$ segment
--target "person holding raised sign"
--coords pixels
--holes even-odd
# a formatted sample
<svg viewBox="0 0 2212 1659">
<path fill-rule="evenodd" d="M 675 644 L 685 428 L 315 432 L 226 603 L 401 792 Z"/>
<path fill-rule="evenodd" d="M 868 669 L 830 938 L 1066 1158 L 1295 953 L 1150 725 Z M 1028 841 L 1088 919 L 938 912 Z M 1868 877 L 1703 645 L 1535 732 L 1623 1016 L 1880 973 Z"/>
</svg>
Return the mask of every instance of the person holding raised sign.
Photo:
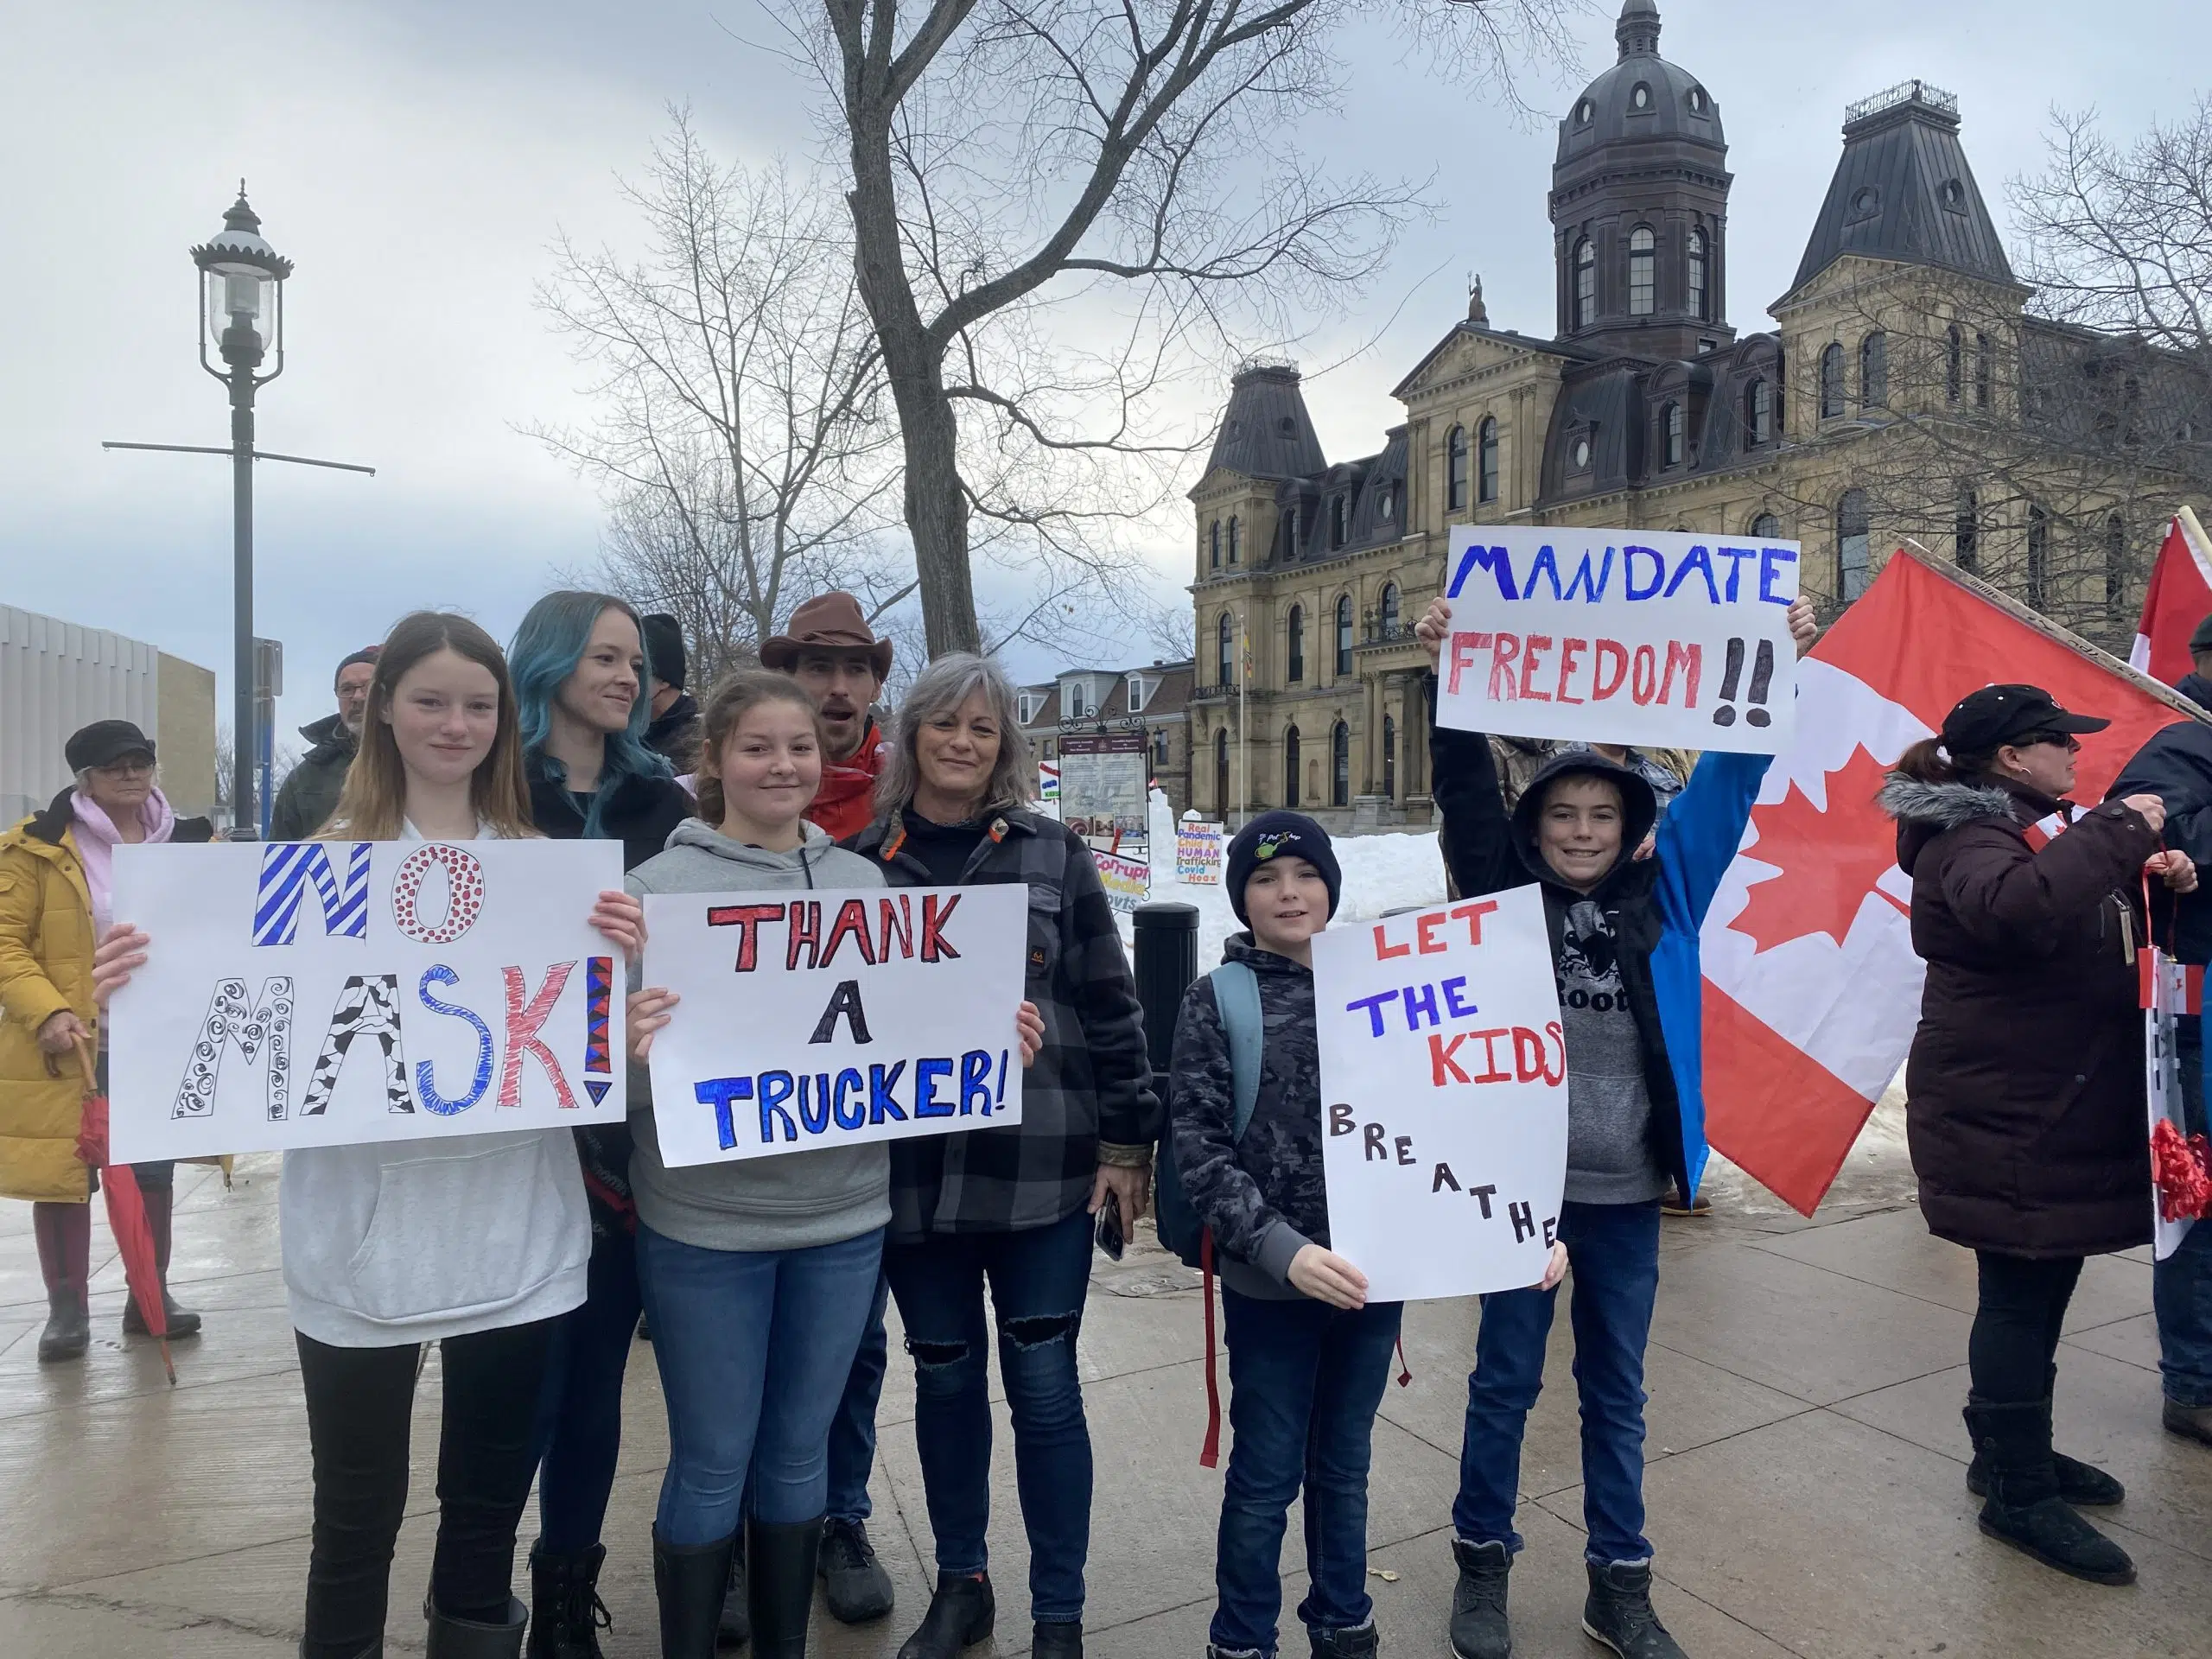
<svg viewBox="0 0 2212 1659">
<path fill-rule="evenodd" d="M 749 1475 L 752 1496 L 747 1580 L 753 1650 L 763 1659 L 798 1659 L 804 1651 L 829 1486 L 824 1448 L 876 1294 L 888 1204 L 889 1147 L 881 1141 L 671 1168 L 663 1159 L 647 1066 L 655 1034 L 679 1015 L 677 994 L 653 987 L 629 998 L 639 1271 L 667 1405 L 671 1448 L 653 1531 L 663 1659 L 712 1659 Z M 804 689 L 783 675 L 753 671 L 730 676 L 709 696 L 698 778 L 702 816 L 678 826 L 668 850 L 632 871 L 628 884 L 639 894 L 881 887 L 885 880 L 875 862 L 840 849 L 804 816 L 822 780 L 824 735 L 820 715 Z M 1026 1003 L 1018 1016 L 1026 1061 L 1043 1026 Z"/>
<path fill-rule="evenodd" d="M 445 1393 L 437 1485 L 441 1511 L 426 1612 L 431 1655 L 519 1656 L 528 1615 L 511 1591 L 517 1530 L 535 1469 L 531 1433 L 555 1321 L 584 1300 L 591 1231 L 570 1132 L 548 1129 L 308 1147 L 286 1153 L 279 1197 L 283 1268 L 303 1380 L 313 1461 L 314 1522 L 302 1659 L 365 1659 L 383 1650 L 391 1559 L 408 1497 L 412 1402 L 424 1344 L 439 1343 Z M 457 615 L 416 612 L 397 625 L 377 658 L 360 747 L 323 839 L 407 842 L 532 837 L 516 698 L 499 647 L 475 623 Z M 149 959 L 149 937 L 124 921 L 110 928 L 94 957 L 94 990 L 102 1004 Z M 626 893 L 601 893 L 588 921 L 626 956 L 643 946 L 642 906 Z"/>
<path fill-rule="evenodd" d="M 1588 1580 L 1583 1630 L 1626 1659 L 1681 1659 L 1650 1603 L 1652 1547 L 1643 1533 L 1643 1365 L 1657 1287 L 1660 1200 L 1671 1185 L 1692 1201 L 1706 1156 L 1697 1086 L 1700 1015 L 1697 936 L 1708 905 L 1738 845 L 1769 761 L 1767 755 L 1707 752 L 1662 823 L 1650 784 L 1592 749 L 1560 753 L 1539 770 L 1510 813 L 1504 805 L 1489 741 L 1483 734 L 1437 726 L 1430 737 L 1435 795 L 1444 819 L 1440 840 L 1458 892 L 1471 898 L 1535 881 L 1542 887 L 1563 1018 L 1569 1091 L 1567 1172 L 1558 1231 L 1573 1262 L 1575 1372 L 1581 1405 Z M 1512 1559 L 1522 1542 L 1513 1524 L 1523 1428 L 1541 1384 L 1555 1292 L 1524 1289 L 1485 1296 L 1467 1408 L 1452 1548 L 1459 1568 L 1449 1635 L 1459 1659 L 1506 1659 L 1512 1648 L 1507 1592 Z M 1415 629 L 1433 658 L 1451 632 L 1451 604 L 1436 599 Z M 1802 652 L 1817 632 L 1810 605 L 1800 599 L 1788 607 L 1788 628 Z M 1650 857 L 1636 855 L 1658 825 Z"/>
</svg>

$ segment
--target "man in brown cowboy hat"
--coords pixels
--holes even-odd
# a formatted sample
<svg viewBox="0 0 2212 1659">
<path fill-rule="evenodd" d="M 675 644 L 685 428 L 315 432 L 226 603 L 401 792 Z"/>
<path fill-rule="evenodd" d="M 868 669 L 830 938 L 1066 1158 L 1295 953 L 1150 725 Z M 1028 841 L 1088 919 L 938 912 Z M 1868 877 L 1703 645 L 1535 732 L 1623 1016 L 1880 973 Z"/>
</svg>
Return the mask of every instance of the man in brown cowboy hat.
<svg viewBox="0 0 2212 1659">
<path fill-rule="evenodd" d="M 770 637 L 760 648 L 760 662 L 767 668 L 789 674 L 808 690 L 818 707 L 829 736 L 821 788 L 806 816 L 836 839 L 845 840 L 867 826 L 873 815 L 873 791 L 887 751 L 882 736 L 870 712 L 890 669 L 893 646 L 873 634 L 858 601 L 849 592 L 831 591 L 800 604 L 787 622 L 788 632 Z"/>
</svg>

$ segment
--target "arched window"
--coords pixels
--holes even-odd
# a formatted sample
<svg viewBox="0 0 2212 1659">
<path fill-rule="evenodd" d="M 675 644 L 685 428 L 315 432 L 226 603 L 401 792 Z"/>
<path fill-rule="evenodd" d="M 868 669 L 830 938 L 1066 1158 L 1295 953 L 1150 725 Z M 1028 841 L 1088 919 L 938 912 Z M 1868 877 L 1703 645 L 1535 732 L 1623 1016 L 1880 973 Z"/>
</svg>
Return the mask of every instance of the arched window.
<svg viewBox="0 0 2212 1659">
<path fill-rule="evenodd" d="M 1234 626 L 1231 613 L 1225 611 L 1220 616 L 1217 626 L 1217 666 L 1218 683 L 1225 687 L 1236 683 L 1236 669 Z"/>
<path fill-rule="evenodd" d="M 1388 638 L 1399 625 L 1401 613 L 1401 598 L 1399 588 L 1395 582 L 1386 583 L 1381 597 L 1380 615 L 1383 637 Z"/>
<path fill-rule="evenodd" d="M 1842 598 L 1848 603 L 1863 594 L 1869 582 L 1870 521 L 1867 498 L 1864 490 L 1854 488 L 1846 491 L 1839 500 L 1836 513 L 1839 584 Z"/>
<path fill-rule="evenodd" d="M 1499 442 L 1497 423 L 1495 417 L 1485 417 L 1478 428 L 1478 499 L 1484 503 L 1495 503 L 1499 498 Z"/>
<path fill-rule="evenodd" d="M 1707 243 L 1706 234 L 1701 229 L 1694 227 L 1688 232 L 1687 242 L 1688 300 L 1690 315 L 1694 320 L 1704 321 L 1708 319 L 1707 278 Z"/>
<path fill-rule="evenodd" d="M 1781 535 L 1781 524 L 1777 516 L 1770 512 L 1763 512 L 1755 517 L 1751 524 L 1749 533 L 1751 539 L 1764 543 L 1778 539 Z"/>
<path fill-rule="evenodd" d="M 1331 741 L 1332 784 L 1331 788 L 1332 804 L 1338 808 L 1350 805 L 1350 741 L 1348 726 L 1340 720 L 1333 727 Z"/>
<path fill-rule="evenodd" d="M 1395 487 L 1385 484 L 1379 490 L 1377 499 L 1377 516 L 1380 520 L 1387 522 L 1395 518 Z"/>
<path fill-rule="evenodd" d="M 1284 518 L 1285 532 L 1285 553 L 1287 557 L 1295 558 L 1300 549 L 1300 515 L 1298 508 L 1294 505 L 1287 511 Z"/>
<path fill-rule="evenodd" d="M 1304 616 L 1301 606 L 1294 605 L 1288 613 L 1287 646 L 1287 679 L 1291 682 L 1303 681 L 1305 668 L 1304 632 Z"/>
<path fill-rule="evenodd" d="M 1587 327 L 1595 318 L 1595 256 L 1592 243 L 1586 237 L 1577 242 L 1573 257 L 1573 326 L 1578 328 Z"/>
<path fill-rule="evenodd" d="M 1663 406 L 1661 416 L 1662 465 L 1669 468 L 1682 465 L 1685 453 L 1685 423 L 1682 405 L 1679 402 L 1670 401 Z"/>
<path fill-rule="evenodd" d="M 1232 516 L 1228 522 L 1227 550 L 1228 563 L 1233 567 L 1239 563 L 1241 549 L 1241 526 L 1239 518 Z"/>
<path fill-rule="evenodd" d="M 1985 333 L 1977 333 L 1975 338 L 1974 378 L 1974 402 L 1976 407 L 1986 409 L 1992 403 L 1993 377 L 1991 340 Z"/>
<path fill-rule="evenodd" d="M 2040 611 L 2045 607 L 2048 597 L 2048 563 L 2050 519 L 2045 509 L 2031 505 L 2028 512 L 2026 538 L 2025 601 L 2031 608 Z"/>
<path fill-rule="evenodd" d="M 1654 312 L 1656 296 L 1656 236 L 1649 226 L 1639 226 L 1630 232 L 1628 245 L 1628 288 L 1630 315 L 1648 316 Z"/>
<path fill-rule="evenodd" d="M 1955 561 L 1961 569 L 1971 573 L 1979 569 L 1979 508 L 1976 491 L 1970 486 L 1962 484 L 1958 490 L 1955 515 Z"/>
<path fill-rule="evenodd" d="M 1464 510 L 1467 504 L 1467 438 L 1463 426 L 1455 424 L 1450 430 L 1447 439 L 1447 510 L 1454 512 Z"/>
<path fill-rule="evenodd" d="M 1955 404 L 1961 400 L 1962 383 L 1962 336 L 1957 326 L 1953 324 L 1947 327 L 1945 338 L 1945 392 L 1947 402 Z"/>
<path fill-rule="evenodd" d="M 1287 807 L 1296 807 L 1300 803 L 1300 734 L 1296 725 L 1287 728 L 1284 736 L 1284 754 L 1283 804 Z"/>
<path fill-rule="evenodd" d="M 2116 512 L 2108 517 L 2105 528 L 2105 594 L 2107 616 L 2114 624 L 2126 620 L 2125 606 L 2128 572 L 2126 525 L 2123 518 Z"/>
<path fill-rule="evenodd" d="M 1886 334 L 1878 330 L 1868 334 L 1861 340 L 1859 349 L 1860 399 L 1862 409 L 1886 408 L 1887 391 Z"/>
<path fill-rule="evenodd" d="M 1212 569 L 1219 569 L 1221 563 L 1221 524 L 1217 520 L 1211 524 L 1209 537 L 1210 551 L 1209 566 Z"/>
<path fill-rule="evenodd" d="M 1745 418 L 1749 446 L 1759 446 L 1771 442 L 1774 435 L 1774 418 L 1772 389 L 1770 383 L 1764 378 L 1756 378 L 1749 383 L 1745 394 Z"/>
<path fill-rule="evenodd" d="M 1335 615 L 1335 675 L 1339 677 L 1351 674 L 1354 640 L 1352 601 L 1348 594 L 1338 600 Z"/>
<path fill-rule="evenodd" d="M 1382 791 L 1386 799 L 1395 799 L 1396 796 L 1396 729 L 1394 717 L 1386 713 L 1382 720 L 1381 763 Z"/>
<path fill-rule="evenodd" d="M 1343 493 L 1332 497 L 1330 506 L 1330 543 L 1332 549 L 1341 549 L 1347 540 L 1347 498 Z"/>
<path fill-rule="evenodd" d="M 1225 816 L 1230 804 L 1230 782 L 1228 728 L 1225 725 L 1217 730 L 1214 741 L 1214 804 L 1217 814 Z"/>
<path fill-rule="evenodd" d="M 1843 353 L 1840 344 L 1832 342 L 1823 349 L 1819 360 L 1819 416 L 1823 420 L 1840 416 L 1845 411 Z"/>
</svg>

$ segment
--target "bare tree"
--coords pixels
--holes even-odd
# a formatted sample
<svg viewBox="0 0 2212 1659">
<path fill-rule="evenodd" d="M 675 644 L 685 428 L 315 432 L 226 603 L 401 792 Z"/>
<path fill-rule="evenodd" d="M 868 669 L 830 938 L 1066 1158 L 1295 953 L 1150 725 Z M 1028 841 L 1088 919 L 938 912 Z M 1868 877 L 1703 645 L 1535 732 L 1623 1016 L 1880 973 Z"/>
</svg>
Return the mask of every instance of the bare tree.
<svg viewBox="0 0 2212 1659">
<path fill-rule="evenodd" d="M 886 403 L 880 358 L 852 277 L 850 227 L 826 182 L 778 162 L 752 170 L 715 162 L 680 108 L 640 181 L 623 188 L 646 226 L 646 253 L 636 262 L 560 240 L 556 275 L 540 289 L 539 302 L 596 377 L 589 389 L 601 413 L 587 429 L 536 427 L 533 433 L 602 486 L 611 517 L 598 582 L 642 606 L 675 613 L 691 642 L 702 679 L 756 658 L 760 645 L 810 594 L 843 587 L 880 615 L 913 591 L 913 578 L 896 531 L 898 445 Z"/>
<path fill-rule="evenodd" d="M 1252 337 L 1287 339 L 1320 302 L 1339 300 L 1376 270 L 1418 197 L 1409 187 L 1363 176 L 1335 181 L 1290 143 L 1291 124 L 1334 100 L 1341 73 L 1331 51 L 1340 30 L 1363 17 L 1400 24 L 1461 81 L 1501 81 L 1516 54 L 1567 54 L 1564 22 L 1581 0 L 783 0 L 790 36 L 829 89 L 834 138 L 845 153 L 860 284 L 896 404 L 905 458 L 905 507 L 931 650 L 980 646 L 970 552 L 1020 562 L 1047 550 L 1061 579 L 1074 572 L 1109 586 L 1126 564 L 1116 529 L 1160 503 L 1202 435 L 1171 429 L 1159 395 L 1184 373 L 1215 368 Z M 1039 610 L 1071 602 L 1046 583 Z"/>
</svg>

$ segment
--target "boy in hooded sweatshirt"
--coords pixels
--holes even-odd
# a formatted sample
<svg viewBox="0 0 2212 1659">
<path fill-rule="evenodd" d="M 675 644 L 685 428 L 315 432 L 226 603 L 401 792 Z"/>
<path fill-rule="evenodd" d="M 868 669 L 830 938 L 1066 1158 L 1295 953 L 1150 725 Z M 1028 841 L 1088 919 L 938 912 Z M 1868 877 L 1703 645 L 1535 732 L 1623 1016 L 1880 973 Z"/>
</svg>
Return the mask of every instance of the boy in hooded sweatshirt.
<svg viewBox="0 0 2212 1659">
<path fill-rule="evenodd" d="M 1572 1313 L 1581 1419 L 1589 1590 L 1581 1624 L 1586 1635 L 1628 1659 L 1683 1659 L 1650 1604 L 1652 1548 L 1643 1530 L 1643 1357 L 1656 1300 L 1661 1198 L 1675 1187 L 1690 1202 L 1706 1159 L 1700 1089 L 1699 928 L 1742 835 L 1770 761 L 1766 756 L 1708 752 L 1663 818 L 1649 780 L 1590 748 L 1560 752 L 1538 770 L 1509 812 L 1488 741 L 1480 734 L 1433 725 L 1430 750 L 1444 855 L 1459 893 L 1471 897 L 1535 882 L 1542 888 L 1563 1020 L 1569 1082 L 1567 1172 L 1558 1232 L 1573 1266 Z M 1512 1649 L 1506 1597 L 1511 1561 L 1523 1542 L 1513 1526 L 1523 1428 L 1541 1384 L 1555 1292 L 1536 1288 L 1485 1296 L 1465 1420 L 1453 1549 L 1459 1570 L 1449 1635 L 1459 1659 L 1507 1659 Z M 1433 658 L 1449 631 L 1450 605 L 1436 600 L 1415 630 Z M 1815 632 L 1810 605 L 1796 601 L 1789 621 L 1802 650 Z"/>
</svg>

